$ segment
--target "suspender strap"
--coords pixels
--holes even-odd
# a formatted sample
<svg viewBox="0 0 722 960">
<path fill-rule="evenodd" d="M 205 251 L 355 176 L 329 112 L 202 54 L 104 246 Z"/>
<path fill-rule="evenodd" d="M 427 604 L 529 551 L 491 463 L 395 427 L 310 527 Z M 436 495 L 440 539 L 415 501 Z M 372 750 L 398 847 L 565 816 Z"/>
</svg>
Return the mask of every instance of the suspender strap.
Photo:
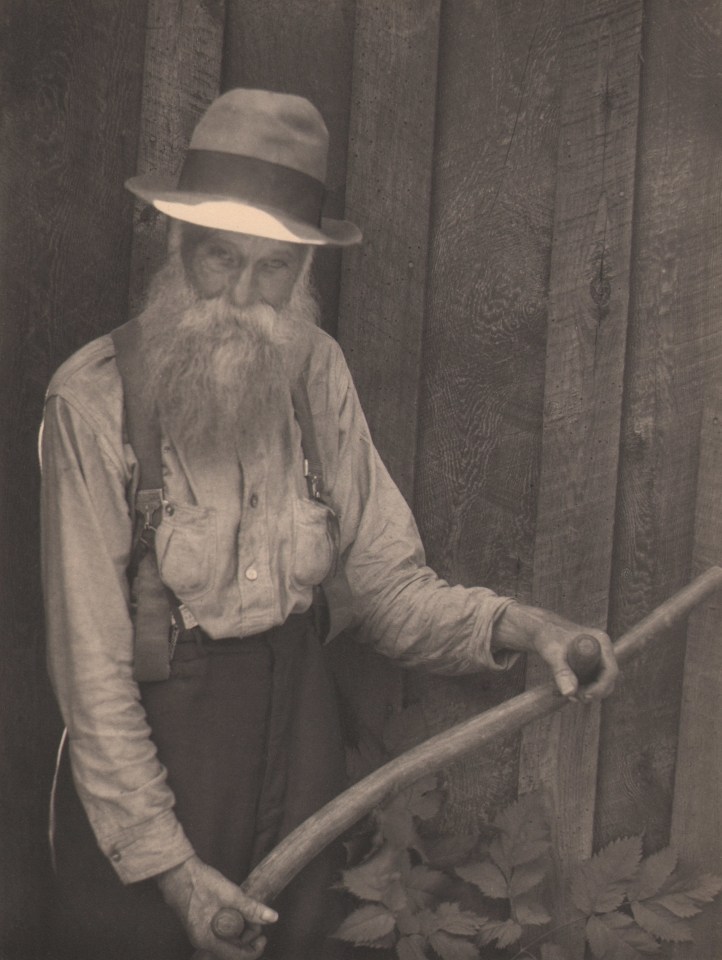
<svg viewBox="0 0 722 960">
<path fill-rule="evenodd" d="M 138 320 L 134 319 L 113 331 L 111 335 L 116 349 L 116 361 L 123 383 L 127 434 L 140 468 L 139 489 L 162 489 L 161 444 L 160 424 L 154 408 L 148 400 L 144 388 L 145 372 L 141 350 L 141 329 Z"/>
<path fill-rule="evenodd" d="M 304 369 L 292 390 L 292 399 L 295 415 L 301 431 L 301 440 L 305 463 L 305 472 L 310 498 L 323 502 L 324 486 L 322 462 L 317 441 L 307 388 L 307 369 Z M 325 642 L 331 629 L 330 612 L 327 598 L 322 583 L 313 586 L 312 611 L 317 632 L 321 642 Z M 340 537 L 338 516 L 331 511 L 328 516 L 329 536 L 337 551 Z"/>
<path fill-rule="evenodd" d="M 302 447 L 305 461 L 305 470 L 310 496 L 314 499 L 321 500 L 323 493 L 323 473 L 322 464 L 317 442 L 306 382 L 307 371 L 304 369 L 292 389 L 292 399 L 295 415 L 300 427 Z"/>
<path fill-rule="evenodd" d="M 126 435 L 137 459 L 140 478 L 134 506 L 135 516 L 133 543 L 128 573 L 131 597 L 131 612 L 134 625 L 134 676 L 137 681 L 166 680 L 170 674 L 170 645 L 171 611 L 176 599 L 160 579 L 154 545 L 155 530 L 162 508 L 161 435 L 159 421 L 154 408 L 148 401 L 143 385 L 144 369 L 141 359 L 140 326 L 137 320 L 132 320 L 111 333 L 116 352 L 116 363 L 123 383 Z"/>
</svg>

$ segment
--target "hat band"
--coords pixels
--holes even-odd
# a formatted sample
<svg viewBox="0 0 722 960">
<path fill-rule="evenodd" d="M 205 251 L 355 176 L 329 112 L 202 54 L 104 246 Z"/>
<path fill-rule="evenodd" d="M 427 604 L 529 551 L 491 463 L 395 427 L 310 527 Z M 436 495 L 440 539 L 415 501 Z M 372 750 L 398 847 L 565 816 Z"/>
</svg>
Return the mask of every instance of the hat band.
<svg viewBox="0 0 722 960">
<path fill-rule="evenodd" d="M 279 209 L 292 218 L 317 226 L 321 225 L 321 213 L 325 190 L 323 182 L 303 172 L 278 164 L 252 157 L 225 152 L 205 150 L 188 150 L 176 189 L 235 198 L 249 204 Z"/>
</svg>

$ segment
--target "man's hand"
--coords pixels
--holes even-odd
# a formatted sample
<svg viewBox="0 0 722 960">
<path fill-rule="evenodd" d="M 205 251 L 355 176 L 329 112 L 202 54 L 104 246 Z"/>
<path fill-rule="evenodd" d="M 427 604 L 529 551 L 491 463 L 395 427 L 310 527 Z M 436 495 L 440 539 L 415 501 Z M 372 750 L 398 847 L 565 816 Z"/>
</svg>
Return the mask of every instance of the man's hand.
<svg viewBox="0 0 722 960">
<path fill-rule="evenodd" d="M 194 947 L 207 952 L 220 960 L 257 960 L 267 945 L 259 924 L 274 923 L 278 917 L 275 911 L 244 894 L 242 890 L 217 871 L 194 856 L 178 866 L 158 875 L 156 879 L 166 902 L 172 907 L 181 920 Z M 219 938 L 213 931 L 211 926 L 214 915 L 223 907 L 230 907 L 242 915 L 247 925 L 242 934 L 232 939 Z"/>
<path fill-rule="evenodd" d="M 495 626 L 492 647 L 535 652 L 547 663 L 551 670 L 560 693 L 569 698 L 589 702 L 606 697 L 612 692 L 619 672 L 612 644 L 607 634 L 600 630 L 583 627 L 549 611 L 517 603 L 507 607 Z M 601 649 L 601 661 L 599 673 L 592 683 L 580 688 L 577 678 L 570 666 L 567 659 L 571 646 L 580 635 L 588 635 L 598 639 Z"/>
</svg>

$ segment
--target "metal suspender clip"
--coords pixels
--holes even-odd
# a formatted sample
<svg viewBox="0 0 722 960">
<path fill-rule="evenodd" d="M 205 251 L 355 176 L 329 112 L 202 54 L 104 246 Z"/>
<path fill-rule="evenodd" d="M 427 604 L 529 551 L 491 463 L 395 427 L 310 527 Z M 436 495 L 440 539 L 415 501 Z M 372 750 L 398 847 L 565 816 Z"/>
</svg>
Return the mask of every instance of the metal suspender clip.
<svg viewBox="0 0 722 960">
<path fill-rule="evenodd" d="M 311 471 L 309 461 L 306 457 L 304 460 L 304 473 L 307 483 L 310 497 L 318 501 L 322 501 L 323 478 L 321 474 Z"/>
</svg>

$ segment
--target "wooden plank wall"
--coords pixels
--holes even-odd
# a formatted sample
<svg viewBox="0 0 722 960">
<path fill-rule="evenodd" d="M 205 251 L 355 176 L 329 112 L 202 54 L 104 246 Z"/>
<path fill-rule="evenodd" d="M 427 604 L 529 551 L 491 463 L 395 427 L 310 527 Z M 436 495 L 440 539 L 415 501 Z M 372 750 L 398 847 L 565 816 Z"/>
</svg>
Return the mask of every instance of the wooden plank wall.
<svg viewBox="0 0 722 960">
<path fill-rule="evenodd" d="M 689 5 L 651 0 L 645 10 L 640 139 L 628 353 L 626 366 L 615 556 L 610 592 L 610 630 L 617 635 L 690 578 L 701 414 L 705 383 L 720 373 L 720 312 L 716 291 L 720 282 L 719 244 L 720 146 L 722 131 L 717 103 L 720 95 L 720 8 L 714 0 Z M 604 707 L 596 832 L 599 843 L 628 832 L 643 832 L 648 849 L 657 849 L 669 834 L 685 633 L 681 629 L 629 669 L 617 696 Z M 648 718 L 640 736 L 640 717 Z"/>
<path fill-rule="evenodd" d="M 379 448 L 416 513 L 431 565 L 452 582 L 486 585 L 526 601 L 541 602 L 619 633 L 687 579 L 692 568 L 702 400 L 722 358 L 718 245 L 722 14 L 715 0 L 322 0 L 65 0 L 11 0 L 2 11 L 1 277 L 0 368 L 2 451 L 3 604 L 0 763 L 0 859 L 0 953 L 12 960 L 30 959 L 37 945 L 31 920 L 44 890 L 41 788 L 46 784 L 58 721 L 43 675 L 38 595 L 35 435 L 45 386 L 53 369 L 80 344 L 122 322 L 164 253 L 164 226 L 154 214 L 133 205 L 121 183 L 138 170 L 175 169 L 195 119 L 218 88 L 253 86 L 299 93 L 315 101 L 331 130 L 327 214 L 356 220 L 367 233 L 362 247 L 346 254 L 322 250 L 314 268 L 326 326 L 345 348 Z M 685 639 L 684 630 L 635 666 L 603 710 L 597 751 L 597 716 L 582 725 L 577 712 L 449 770 L 445 825 L 465 828 L 534 785 L 546 785 L 565 818 L 561 845 L 577 855 L 620 835 L 644 831 L 648 851 L 662 846 L 670 836 Z M 524 689 L 522 664 L 504 678 L 406 678 L 348 645 L 337 648 L 337 669 L 365 728 L 378 736 L 387 717 L 412 704 L 420 727 L 430 733 Z M 704 722 L 690 707 L 699 682 L 700 637 L 708 637 L 710 612 L 690 636 L 681 743 L 695 743 Z M 686 854 L 697 858 L 706 838 L 679 775 L 673 832 Z M 701 519 L 715 474 L 705 459 L 699 478 L 698 530 L 714 537 L 697 557 L 720 556 L 716 533 Z M 716 919 L 699 956 L 715 957 Z"/>
<path fill-rule="evenodd" d="M 533 601 L 583 624 L 607 628 L 627 320 L 637 132 L 642 2 L 593 0 L 566 6 L 562 60 L 562 96 L 550 283 L 541 466 L 534 559 Z M 569 861 L 591 856 L 598 749 L 599 709 L 569 709 L 524 730 L 520 776 L 523 789 L 543 789 L 551 810 L 560 881 L 555 917 L 566 923 L 575 911 L 565 900 Z M 570 955 L 583 956 L 583 931 L 574 925 L 563 933 Z M 527 668 L 528 687 L 543 682 L 547 668 L 533 661 Z"/>
<path fill-rule="evenodd" d="M 722 859 L 722 740 L 718 734 L 722 725 L 722 646 L 720 642 L 720 623 L 722 619 L 722 596 L 718 595 L 690 617 L 683 676 L 678 752 L 674 783 L 671 840 L 687 870 L 719 874 Z M 698 574 L 712 565 L 722 565 L 722 382 L 717 378 L 709 384 L 702 424 L 693 552 L 693 572 Z M 677 960 L 716 960 L 722 940 L 722 903 L 716 902 L 696 922 L 695 943 L 678 945 L 674 955 Z"/>
<path fill-rule="evenodd" d="M 0 291 L 2 298 L 0 329 L 0 416 L 2 463 L 0 498 L 3 554 L 0 581 L 2 596 L 0 695 L 1 712 L 0 755 L 0 955 L 25 960 L 39 956 L 37 938 L 43 932 L 41 897 L 47 859 L 45 840 L 46 790 L 52 750 L 60 730 L 45 678 L 39 579 L 37 433 L 45 388 L 55 367 L 80 345 L 121 322 L 127 311 L 131 202 L 121 183 L 135 168 L 145 34 L 145 0 L 68 0 L 60 5 L 31 0 L 3 3 L 0 29 L 2 128 L 0 136 Z"/>
<path fill-rule="evenodd" d="M 503 4 L 473 3 L 446 5 L 441 26 L 436 151 L 434 158 L 429 284 L 422 370 L 415 509 L 431 566 L 452 582 L 485 585 L 530 600 L 539 469 L 550 246 L 555 196 L 561 3 L 527 2 Z M 516 787 L 518 743 L 515 739 L 455 767 L 448 777 L 447 825 L 464 826 L 512 797 Z M 435 731 L 523 689 L 521 669 L 508 677 L 457 681 L 421 677 L 410 680 L 408 699 L 420 701 L 429 728 Z"/>
<path fill-rule="evenodd" d="M 409 502 L 413 494 L 419 383 L 425 299 L 437 78 L 436 73 L 440 0 L 401 0 L 391 5 L 378 0 L 358 0 L 354 41 L 353 95 L 347 177 L 347 214 L 364 231 L 365 243 L 346 257 L 340 306 L 339 335 L 376 442 L 386 453 L 386 464 Z M 400 123 L 389 123 L 390 116 L 402 119 Z"/>
<path fill-rule="evenodd" d="M 220 88 L 221 60 L 225 30 L 225 0 L 208 0 L 203 4 L 188 0 L 147 0 L 148 5 L 139 138 L 136 170 L 138 174 L 178 175 L 195 124 L 211 101 L 218 95 Z M 163 261 L 167 250 L 167 220 L 150 206 L 136 202 L 134 207 L 133 238 L 130 285 L 130 313 L 135 314 L 140 310 L 149 281 Z"/>
</svg>

